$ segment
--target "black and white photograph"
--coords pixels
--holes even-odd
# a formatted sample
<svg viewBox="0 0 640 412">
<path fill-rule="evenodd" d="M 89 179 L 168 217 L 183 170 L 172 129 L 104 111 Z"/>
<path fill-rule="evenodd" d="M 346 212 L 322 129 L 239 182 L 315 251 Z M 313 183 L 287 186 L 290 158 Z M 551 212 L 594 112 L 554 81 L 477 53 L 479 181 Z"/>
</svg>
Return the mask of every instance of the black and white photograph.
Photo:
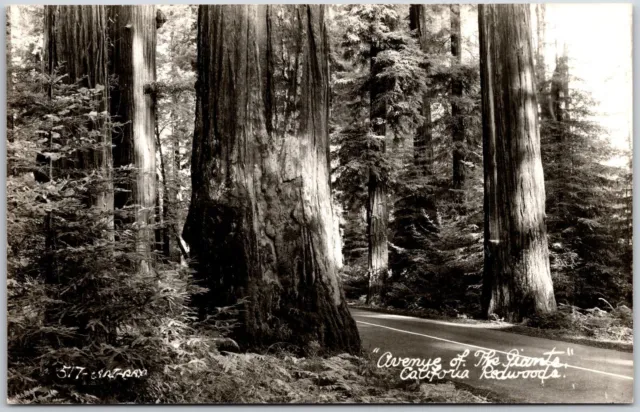
<svg viewBox="0 0 640 412">
<path fill-rule="evenodd" d="M 6 6 L 6 325 L 7 404 L 76 405 L 407 404 L 633 404 L 633 146 L 632 3 L 409 4 L 141 4 L 21 4 Z"/>
</svg>

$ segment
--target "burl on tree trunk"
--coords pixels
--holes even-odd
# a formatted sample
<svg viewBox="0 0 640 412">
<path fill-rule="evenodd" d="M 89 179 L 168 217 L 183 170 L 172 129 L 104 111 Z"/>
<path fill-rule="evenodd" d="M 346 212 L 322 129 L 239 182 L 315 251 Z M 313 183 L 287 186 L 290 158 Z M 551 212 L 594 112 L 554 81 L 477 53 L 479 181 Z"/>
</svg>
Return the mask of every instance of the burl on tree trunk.
<svg viewBox="0 0 640 412">
<path fill-rule="evenodd" d="M 115 75 L 115 83 L 111 97 L 111 114 L 116 122 L 122 123 L 121 127 L 116 128 L 113 135 L 113 147 L 114 164 L 116 168 L 115 183 L 120 190 L 115 194 L 115 207 L 120 210 L 121 220 L 126 223 L 135 223 L 137 229 L 136 236 L 136 251 L 143 256 L 142 268 L 148 267 L 149 258 L 144 258 L 153 251 L 154 233 L 148 226 L 154 224 L 156 191 L 155 106 L 154 84 L 156 76 L 155 59 L 157 17 L 155 6 L 149 5 L 139 6 L 109 6 L 110 30 L 110 40 L 113 45 L 111 59 L 111 73 Z"/>
<path fill-rule="evenodd" d="M 330 193 L 329 140 L 328 129 L 329 99 L 328 45 L 323 6 L 216 5 L 200 6 L 198 24 L 198 70 L 196 124 L 192 155 L 192 198 L 183 236 L 189 244 L 196 276 L 210 292 L 193 298 L 202 315 L 215 312 L 215 308 L 237 303 L 239 299 L 245 299 L 233 337 L 245 348 L 257 348 L 279 343 L 305 351 L 318 344 L 326 352 L 360 352 L 360 341 L 356 325 L 349 312 L 338 277 Z M 289 56 L 295 63 L 293 73 L 283 74 L 281 56 Z"/>
<path fill-rule="evenodd" d="M 485 190 L 485 256 L 484 303 L 487 314 L 494 314 L 509 321 L 518 321 L 533 314 L 554 311 L 556 307 L 550 270 L 545 220 L 545 191 L 538 130 L 538 120 L 533 59 L 531 47 L 529 5 L 479 5 L 481 72 Z"/>
</svg>

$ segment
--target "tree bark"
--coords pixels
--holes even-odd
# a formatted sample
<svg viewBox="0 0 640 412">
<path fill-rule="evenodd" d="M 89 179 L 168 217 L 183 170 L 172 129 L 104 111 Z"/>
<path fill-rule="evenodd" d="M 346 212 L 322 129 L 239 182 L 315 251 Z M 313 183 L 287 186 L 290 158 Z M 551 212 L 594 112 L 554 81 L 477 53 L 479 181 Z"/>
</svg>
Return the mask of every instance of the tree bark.
<svg viewBox="0 0 640 412">
<path fill-rule="evenodd" d="M 84 87 L 95 89 L 95 111 L 101 113 L 109 109 L 109 97 L 107 11 L 104 5 L 86 6 L 45 6 L 45 31 L 46 67 L 50 76 L 68 75 L 64 80 L 69 83 L 79 83 Z M 95 120 L 87 120 L 86 126 L 89 131 L 98 132 L 96 140 L 91 142 L 91 147 L 79 149 L 74 159 L 61 158 L 55 162 L 49 160 L 49 180 L 64 176 L 79 180 L 91 175 L 91 194 L 81 199 L 91 207 L 100 224 L 102 237 L 90 240 L 113 240 L 113 217 L 114 199 L 112 175 L 111 134 L 110 124 L 96 116 Z M 61 279 L 57 269 L 60 264 L 55 257 L 59 245 L 76 246 L 85 242 L 74 235 L 64 237 L 69 228 L 56 229 L 57 222 L 65 219 L 56 219 L 57 211 L 48 211 L 45 220 L 45 249 L 50 256 L 46 260 L 45 274 L 47 283 L 62 286 L 66 280 Z M 46 313 L 46 322 L 60 322 L 66 326 L 78 328 L 78 334 L 64 344 L 80 346 L 89 341 L 97 344 L 111 341 L 114 335 L 103 328 L 94 330 L 88 326 L 91 320 L 87 314 Z M 49 150 L 54 151 L 52 144 L 71 145 L 69 137 L 63 132 L 60 137 L 55 138 L 52 132 L 49 136 Z M 100 284 L 99 280 L 92 284 L 85 284 L 83 292 L 91 294 Z M 49 88 L 49 99 L 53 99 L 54 88 L 52 84 Z M 68 293 L 64 299 L 75 299 L 72 293 Z M 89 225 L 96 222 L 83 222 Z M 60 295 L 52 299 L 61 299 Z"/>
<path fill-rule="evenodd" d="M 150 227 L 154 222 L 155 214 L 156 182 L 155 115 L 155 83 L 156 13 L 155 6 L 149 5 L 139 6 L 109 6 L 109 15 L 111 22 L 111 41 L 113 45 L 111 59 L 111 72 L 117 79 L 111 98 L 111 115 L 122 124 L 114 134 L 114 166 L 118 168 L 116 183 L 119 189 L 115 197 L 115 206 L 123 217 L 121 222 L 135 224 L 136 229 L 135 249 L 142 257 L 141 269 L 148 268 L 151 253 L 155 239 L 154 232 Z"/>
<path fill-rule="evenodd" d="M 368 265 L 369 285 L 367 297 L 367 303 L 374 301 L 384 301 L 386 285 L 388 276 L 388 224 L 387 185 L 385 180 L 376 170 L 370 169 L 368 184 L 368 201 L 366 207 L 367 235 L 368 243 Z M 386 105 L 381 97 L 382 93 L 380 82 L 375 79 L 381 68 L 375 64 L 375 58 L 381 50 L 372 44 L 370 62 L 370 120 L 372 133 L 381 140 L 378 146 L 371 149 L 386 153 Z"/>
<path fill-rule="evenodd" d="M 482 104 L 483 110 L 483 137 L 485 196 L 485 226 L 484 309 L 488 315 L 494 314 L 509 321 L 518 321 L 533 314 L 555 311 L 556 306 L 550 272 L 545 220 L 545 196 L 543 171 L 541 162 L 532 50 L 531 50 L 529 5 L 481 5 L 479 11 Z"/>
<path fill-rule="evenodd" d="M 328 121 L 329 101 L 328 43 L 324 20 L 324 7 L 316 5 L 281 6 L 222 5 L 199 6 L 198 29 L 198 71 L 196 117 L 192 156 L 192 197 L 183 235 L 189 245 L 196 275 L 209 292 L 193 299 L 203 315 L 221 307 L 244 301 L 233 336 L 244 348 L 262 348 L 283 342 L 304 352 L 318 343 L 325 352 L 360 352 L 360 338 L 346 304 L 336 268 L 335 245 L 331 206 Z M 299 54 L 294 76 L 282 76 L 275 59 L 281 47 L 287 47 L 287 52 Z M 285 106 L 295 109 L 285 128 Z M 293 90 L 289 102 L 285 102 L 286 90 Z"/>
<path fill-rule="evenodd" d="M 47 61 L 49 73 L 53 73 L 59 64 L 64 64 L 59 75 L 67 73 L 69 83 L 81 82 L 82 86 L 89 88 L 103 87 L 102 93 L 97 94 L 98 113 L 109 109 L 109 83 L 107 67 L 108 52 L 107 15 L 105 6 L 96 5 L 94 6 L 48 6 L 45 13 Z M 97 120 L 88 125 L 89 130 L 100 130 L 100 140 L 96 142 L 100 148 L 90 148 L 79 152 L 77 166 L 72 166 L 70 161 L 57 162 L 56 167 L 66 169 L 73 167 L 85 174 L 98 173 L 98 186 L 91 197 L 90 204 L 105 214 L 110 226 L 114 202 L 112 180 L 111 130 L 104 121 Z"/>
<path fill-rule="evenodd" d="M 417 176 L 428 176 L 433 174 L 433 148 L 432 137 L 433 131 L 432 121 L 431 100 L 429 94 L 425 93 L 421 110 L 421 113 L 424 118 L 423 124 L 417 128 L 414 140 L 414 161 Z M 412 4 L 410 7 L 410 29 L 416 33 L 421 49 L 426 54 L 430 54 L 430 49 L 428 41 L 428 30 L 426 16 L 426 5 L 422 4 Z"/>
<path fill-rule="evenodd" d="M 453 78 L 451 85 L 452 104 L 451 102 L 452 118 L 453 164 L 453 188 L 458 190 L 462 189 L 465 181 L 465 174 L 466 146 L 465 135 L 464 112 L 462 105 L 460 102 L 463 96 L 463 85 L 462 80 L 458 78 Z M 462 65 L 461 43 L 460 4 L 450 4 L 451 40 L 451 51 L 455 65 Z"/>
</svg>

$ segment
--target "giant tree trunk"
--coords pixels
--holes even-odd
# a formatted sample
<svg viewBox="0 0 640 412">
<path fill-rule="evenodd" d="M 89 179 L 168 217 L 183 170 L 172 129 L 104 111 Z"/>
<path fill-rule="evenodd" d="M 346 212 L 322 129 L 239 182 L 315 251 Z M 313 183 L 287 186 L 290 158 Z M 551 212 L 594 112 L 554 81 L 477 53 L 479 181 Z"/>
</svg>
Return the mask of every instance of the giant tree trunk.
<svg viewBox="0 0 640 412">
<path fill-rule="evenodd" d="M 454 78 L 451 84 L 452 101 L 451 106 L 453 122 L 452 127 L 453 155 L 453 188 L 458 190 L 462 189 L 465 181 L 465 173 L 466 147 L 465 136 L 464 113 L 461 102 L 463 94 L 463 85 L 462 80 L 458 78 Z M 451 51 L 455 64 L 462 65 L 461 42 L 460 4 L 450 4 L 451 35 Z"/>
<path fill-rule="evenodd" d="M 518 321 L 535 313 L 552 312 L 556 306 L 550 272 L 545 220 L 545 195 L 538 129 L 537 107 L 530 34 L 529 5 L 479 5 L 480 42 L 485 190 L 485 232 L 484 307 L 488 315 L 494 314 L 509 321 Z"/>
<path fill-rule="evenodd" d="M 154 223 L 154 216 L 156 192 L 156 154 L 154 134 L 155 130 L 155 81 L 156 15 L 155 6 L 148 5 L 138 6 L 109 6 L 109 15 L 111 22 L 111 41 L 113 45 L 111 57 L 111 72 L 116 76 L 116 84 L 113 90 L 111 100 L 111 115 L 115 117 L 115 121 L 122 123 L 113 136 L 114 166 L 118 168 L 116 178 L 116 183 L 119 189 L 115 197 L 115 206 L 118 210 L 123 223 L 135 224 L 136 229 L 135 250 L 139 253 L 142 260 L 141 269 L 148 267 L 149 255 L 153 248 L 154 232 L 149 226 Z"/>
<path fill-rule="evenodd" d="M 216 5 L 200 6 L 198 22 L 198 71 L 196 117 L 192 156 L 192 196 L 183 236 L 190 246 L 196 275 L 209 292 L 193 299 L 203 315 L 245 299 L 234 336 L 244 348 L 266 347 L 278 343 L 306 351 L 316 343 L 328 352 L 360 352 L 360 339 L 346 304 L 336 268 L 333 216 L 331 207 L 328 122 L 329 108 L 328 48 L 323 6 L 311 5 L 287 6 Z M 292 76 L 283 77 L 276 58 L 284 46 L 297 63 Z M 278 15 L 290 23 L 283 25 Z"/>
<path fill-rule="evenodd" d="M 45 36 L 46 64 L 48 74 L 57 76 L 66 75 L 65 80 L 69 83 L 80 82 L 81 86 L 94 89 L 93 100 L 95 111 L 101 113 L 109 109 L 109 78 L 107 68 L 108 40 L 106 7 L 101 5 L 86 6 L 45 6 Z M 91 187 L 88 195 L 82 197 L 82 201 L 91 207 L 98 222 L 101 236 L 94 239 L 97 244 L 105 239 L 113 240 L 113 210 L 114 204 L 112 174 L 111 135 L 110 125 L 97 115 L 85 121 L 90 136 L 97 136 L 85 147 L 80 147 L 73 159 L 63 158 L 50 162 L 48 180 L 60 177 L 71 177 L 78 180 L 91 175 Z M 82 240 L 56 228 L 57 223 L 56 214 L 64 212 L 52 211 L 45 216 L 45 249 L 51 257 L 46 259 L 45 275 L 47 283 L 60 285 L 65 282 L 56 271 L 56 250 L 59 244 L 70 246 L 84 246 Z M 65 343 L 80 346 L 89 341 L 97 344 L 108 341 L 113 335 L 106 331 L 109 327 L 94 329 L 88 326 L 91 320 L 89 315 L 85 313 L 72 315 L 53 311 L 46 314 L 46 322 L 59 322 L 67 326 L 80 329 L 78 335 Z M 61 133 L 49 135 L 49 151 L 55 151 L 54 144 L 73 147 L 78 144 L 70 141 L 69 130 L 61 129 Z M 93 283 L 84 285 L 83 293 L 93 293 L 102 284 L 97 280 Z M 70 291 L 64 298 L 68 300 L 78 298 Z M 49 87 L 49 99 L 54 98 L 54 88 Z M 94 222 L 81 222 L 91 226 Z M 54 299 L 62 299 L 58 294 Z"/>
<path fill-rule="evenodd" d="M 109 109 L 109 84 L 107 66 L 108 43 L 107 34 L 107 15 L 105 6 L 95 5 L 93 6 L 47 6 L 45 24 L 48 73 L 53 73 L 59 64 L 63 64 L 59 74 L 68 74 L 67 80 L 72 83 L 80 81 L 84 87 L 98 89 L 102 88 L 102 92 L 96 94 L 98 113 Z M 90 204 L 106 215 L 106 219 L 110 222 L 113 205 L 111 131 L 104 121 L 97 120 L 88 125 L 89 130 L 100 130 L 99 141 L 93 142 L 100 147 L 96 149 L 90 148 L 78 152 L 78 162 L 63 161 L 56 164 L 57 168 L 68 169 L 72 167 L 81 173 L 88 175 L 94 172 L 98 173 L 97 181 L 99 185 L 92 192 Z"/>
<path fill-rule="evenodd" d="M 417 176 L 427 176 L 433 174 L 433 147 L 432 138 L 433 128 L 432 123 L 431 100 L 429 94 L 425 93 L 422 104 L 421 113 L 424 118 L 423 124 L 417 128 L 414 140 L 414 161 Z M 412 4 L 410 7 L 410 29 L 416 33 L 421 49 L 425 53 L 430 53 L 428 41 L 428 30 L 426 16 L 426 4 Z"/>
<path fill-rule="evenodd" d="M 369 285 L 367 297 L 367 303 L 374 301 L 384 301 L 386 285 L 388 276 L 388 222 L 387 187 L 386 180 L 375 170 L 369 169 L 368 200 L 366 207 L 367 235 L 368 243 L 368 263 Z M 372 132 L 377 138 L 380 143 L 370 150 L 376 150 L 386 153 L 386 105 L 381 97 L 381 83 L 375 79 L 381 68 L 376 65 L 374 59 L 381 50 L 372 45 L 371 49 L 370 72 L 370 120 Z"/>
</svg>

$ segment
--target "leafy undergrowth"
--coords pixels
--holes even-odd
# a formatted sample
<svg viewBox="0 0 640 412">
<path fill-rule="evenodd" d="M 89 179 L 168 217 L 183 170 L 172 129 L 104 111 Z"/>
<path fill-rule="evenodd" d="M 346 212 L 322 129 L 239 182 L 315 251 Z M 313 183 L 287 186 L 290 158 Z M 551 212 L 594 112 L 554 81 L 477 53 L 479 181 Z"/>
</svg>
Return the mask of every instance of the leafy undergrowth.
<svg viewBox="0 0 640 412">
<path fill-rule="evenodd" d="M 550 338 L 593 346 L 631 352 L 633 351 L 633 314 L 631 309 L 624 305 L 619 306 L 606 311 L 596 307 L 591 309 L 583 309 L 570 305 L 559 305 L 558 311 L 552 314 L 541 316 L 537 316 L 527 320 L 523 325 L 515 325 L 507 330 L 517 333 Z"/>
<path fill-rule="evenodd" d="M 226 353 L 211 355 L 208 359 L 181 369 L 179 374 L 168 374 L 159 382 L 162 386 L 162 395 L 155 401 L 159 403 L 441 403 L 479 403 L 486 402 L 485 398 L 477 396 L 466 390 L 457 389 L 452 383 L 430 384 L 402 381 L 394 371 L 377 369 L 372 361 L 346 354 L 325 358 L 316 357 L 299 358 L 289 355 L 271 355 Z"/>
<path fill-rule="evenodd" d="M 462 315 L 455 317 L 447 317 L 435 310 L 418 308 L 414 309 L 399 309 L 390 307 L 366 305 L 361 303 L 350 304 L 350 307 L 363 309 L 378 312 L 387 313 L 466 324 L 490 323 L 504 325 L 499 331 L 516 333 L 530 336 L 546 338 L 628 352 L 633 352 L 633 314 L 631 309 L 624 305 L 606 311 L 597 307 L 590 309 L 582 309 L 575 306 L 560 304 L 557 312 L 547 315 L 540 315 L 527 319 L 520 324 L 508 324 L 498 319 L 488 321 L 475 319 Z"/>
<path fill-rule="evenodd" d="M 180 338 L 173 347 L 174 363 L 166 366 L 163 372 L 148 376 L 145 382 L 139 382 L 140 393 L 138 399 L 123 401 L 115 394 L 110 400 L 82 393 L 78 387 L 74 390 L 39 386 L 8 398 L 9 404 L 102 404 L 106 403 L 153 404 L 239 404 L 250 403 L 279 404 L 292 403 L 315 404 L 368 403 L 382 404 L 433 403 L 486 403 L 490 394 L 477 395 L 450 382 L 428 383 L 417 381 L 402 381 L 399 377 L 399 370 L 377 368 L 374 360 L 346 354 L 329 357 L 311 356 L 303 359 L 284 352 L 269 354 L 221 352 L 216 349 L 217 341 L 200 337 L 193 337 L 186 339 Z"/>
</svg>

